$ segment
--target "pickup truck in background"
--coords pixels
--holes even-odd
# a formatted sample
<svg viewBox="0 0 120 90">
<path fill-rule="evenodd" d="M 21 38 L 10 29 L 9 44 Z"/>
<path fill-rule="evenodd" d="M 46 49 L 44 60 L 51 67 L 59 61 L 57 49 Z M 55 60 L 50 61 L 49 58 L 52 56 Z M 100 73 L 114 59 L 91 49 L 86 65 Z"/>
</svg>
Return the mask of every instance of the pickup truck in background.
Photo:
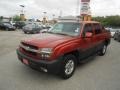
<svg viewBox="0 0 120 90">
<path fill-rule="evenodd" d="M 48 31 L 47 33 L 43 33 L 35 36 L 29 39 L 26 39 L 21 41 L 18 49 L 17 50 L 17 54 L 20 61 L 26 65 L 30 66 L 31 68 L 41 70 L 45 72 L 59 74 L 62 78 L 66 79 L 70 78 L 73 74 L 75 70 L 78 63 L 84 62 L 85 58 L 97 53 L 98 55 L 103 56 L 106 52 L 107 48 L 110 43 L 111 39 L 111 35 L 99 22 L 91 21 L 62 21 L 60 22 L 59 22 Z"/>
</svg>

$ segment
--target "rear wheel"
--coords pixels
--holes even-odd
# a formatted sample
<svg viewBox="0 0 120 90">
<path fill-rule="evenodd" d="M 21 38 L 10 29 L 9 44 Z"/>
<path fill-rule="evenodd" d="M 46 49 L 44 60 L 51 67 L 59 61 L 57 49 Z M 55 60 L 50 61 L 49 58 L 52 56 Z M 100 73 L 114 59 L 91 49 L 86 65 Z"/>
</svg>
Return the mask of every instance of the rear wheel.
<svg viewBox="0 0 120 90">
<path fill-rule="evenodd" d="M 98 55 L 102 56 L 105 55 L 107 49 L 107 45 L 105 43 L 102 48 L 98 53 Z"/>
<path fill-rule="evenodd" d="M 67 79 L 71 77 L 73 74 L 75 70 L 76 66 L 76 57 L 75 56 L 70 54 L 71 55 L 66 55 L 64 58 L 63 63 L 61 69 L 61 73 L 60 71 L 61 76 L 63 79 Z"/>
</svg>

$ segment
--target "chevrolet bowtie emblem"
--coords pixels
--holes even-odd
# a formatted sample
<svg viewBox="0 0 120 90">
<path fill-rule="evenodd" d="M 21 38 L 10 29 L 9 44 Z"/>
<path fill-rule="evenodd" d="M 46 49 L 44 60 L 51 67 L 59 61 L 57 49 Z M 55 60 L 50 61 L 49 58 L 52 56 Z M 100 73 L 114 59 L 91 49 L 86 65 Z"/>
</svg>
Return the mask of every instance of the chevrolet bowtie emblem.
<svg viewBox="0 0 120 90">
<path fill-rule="evenodd" d="M 26 47 L 26 50 L 29 50 L 30 48 L 31 47 Z"/>
</svg>

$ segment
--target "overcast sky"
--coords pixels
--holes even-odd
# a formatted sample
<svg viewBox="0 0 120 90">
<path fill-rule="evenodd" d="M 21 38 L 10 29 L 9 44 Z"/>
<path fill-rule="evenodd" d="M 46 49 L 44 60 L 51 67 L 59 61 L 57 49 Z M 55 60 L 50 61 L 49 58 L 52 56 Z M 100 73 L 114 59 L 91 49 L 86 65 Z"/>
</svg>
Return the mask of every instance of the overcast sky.
<svg viewBox="0 0 120 90">
<path fill-rule="evenodd" d="M 55 18 L 56 17 L 60 15 L 60 11 L 62 11 L 62 16 L 72 15 L 76 15 L 80 13 L 78 11 L 77 8 L 78 3 L 77 5 L 78 0 L 0 0 L 0 16 L 14 16 L 12 15 L 18 14 L 20 13 L 21 7 L 18 5 L 22 5 L 21 4 L 26 6 L 25 9 L 25 13 L 27 18 L 39 18 L 41 19 L 43 15 L 43 12 L 47 12 L 47 16 L 50 18 L 52 18 L 52 15 L 55 14 Z M 120 15 L 120 0 L 91 0 L 90 4 L 93 17 L 94 16 L 98 16 L 115 15 Z"/>
</svg>

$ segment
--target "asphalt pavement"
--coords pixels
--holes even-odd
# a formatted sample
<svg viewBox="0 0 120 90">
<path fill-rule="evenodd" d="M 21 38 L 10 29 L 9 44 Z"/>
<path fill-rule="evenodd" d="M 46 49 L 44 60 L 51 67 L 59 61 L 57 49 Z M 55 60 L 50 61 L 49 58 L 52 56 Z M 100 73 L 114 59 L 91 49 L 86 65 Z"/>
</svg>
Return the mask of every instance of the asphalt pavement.
<svg viewBox="0 0 120 90">
<path fill-rule="evenodd" d="M 110 45 L 105 56 L 92 56 L 87 59 L 90 60 L 86 63 L 78 66 L 74 74 L 70 79 L 66 80 L 64 80 L 59 77 L 55 75 L 45 73 L 36 71 L 22 64 L 18 59 L 15 51 L 21 39 L 32 36 L 23 34 L 21 31 L 14 31 L 10 32 L 0 31 L 0 90 L 120 90 L 120 43 L 113 40 L 112 40 Z"/>
</svg>

